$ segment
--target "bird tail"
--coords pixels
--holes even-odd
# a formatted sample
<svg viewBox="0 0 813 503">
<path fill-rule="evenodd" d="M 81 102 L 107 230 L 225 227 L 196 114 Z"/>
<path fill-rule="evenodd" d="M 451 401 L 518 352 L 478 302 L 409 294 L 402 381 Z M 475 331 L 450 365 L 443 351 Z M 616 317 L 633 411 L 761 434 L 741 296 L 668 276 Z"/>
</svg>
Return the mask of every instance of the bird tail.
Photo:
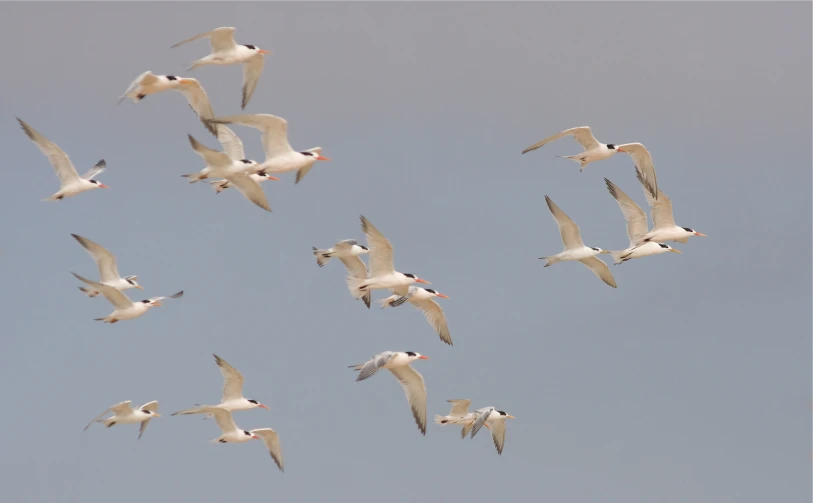
<svg viewBox="0 0 813 503">
<path fill-rule="evenodd" d="M 98 295 L 99 293 L 100 292 L 84 287 L 78 287 L 80 291 L 81 291 L 87 295 L 88 297 L 92 298 Z"/>
<path fill-rule="evenodd" d="M 198 173 L 181 175 L 182 177 L 187 178 L 188 178 L 190 183 L 194 183 L 204 179 L 208 178 L 209 175 L 207 173 L 199 172 Z"/>
<path fill-rule="evenodd" d="M 581 154 L 576 154 L 578 155 L 562 156 L 554 156 L 556 157 L 569 159 L 579 163 L 580 165 L 580 170 L 581 172 L 588 163 L 582 160 L 583 155 Z"/>
<path fill-rule="evenodd" d="M 58 193 L 43 199 L 40 201 L 47 202 L 53 202 L 62 199 L 62 197 L 60 197 Z"/>
<path fill-rule="evenodd" d="M 226 180 L 216 180 L 212 181 L 207 182 L 212 186 L 216 193 L 219 193 L 229 187 L 230 187 L 230 182 Z"/>
<path fill-rule="evenodd" d="M 347 285 L 349 289 L 352 296 L 356 299 L 360 299 L 366 296 L 364 295 L 371 292 L 366 292 L 361 289 L 363 286 L 365 279 L 349 276 L 346 279 Z"/>
<path fill-rule="evenodd" d="M 354 370 L 359 371 L 364 367 L 364 364 L 354 364 L 356 365 L 351 365 L 347 367 L 350 368 Z"/>
<path fill-rule="evenodd" d="M 326 250 L 318 249 L 316 247 L 312 247 L 313 249 L 313 253 L 316 257 L 317 265 L 322 268 L 329 260 L 332 257 L 332 253 Z"/>
<path fill-rule="evenodd" d="M 206 413 L 206 411 L 212 406 L 205 405 L 194 408 L 178 411 L 171 414 L 171 416 L 182 415 L 186 415 Z"/>
<path fill-rule="evenodd" d="M 546 263 L 544 267 L 548 267 L 560 261 L 561 260 L 554 256 L 547 256 L 545 257 L 541 257 L 538 259 L 542 260 L 546 260 Z"/>
<path fill-rule="evenodd" d="M 390 307 L 393 301 L 399 298 L 399 296 L 395 295 L 382 299 L 380 299 L 375 302 L 379 303 L 381 308 L 383 309 L 387 307 Z"/>
<path fill-rule="evenodd" d="M 615 265 L 622 263 L 625 259 L 623 257 L 626 251 L 627 250 L 624 250 L 620 251 L 611 251 L 610 253 Z"/>
<path fill-rule="evenodd" d="M 196 68 L 204 65 L 207 58 L 202 58 L 191 63 L 190 67 L 186 70 L 189 71 L 196 69 Z"/>
<path fill-rule="evenodd" d="M 104 318 L 97 318 L 93 320 L 96 321 L 101 321 L 107 323 L 108 323 L 108 321 L 106 317 Z"/>
</svg>

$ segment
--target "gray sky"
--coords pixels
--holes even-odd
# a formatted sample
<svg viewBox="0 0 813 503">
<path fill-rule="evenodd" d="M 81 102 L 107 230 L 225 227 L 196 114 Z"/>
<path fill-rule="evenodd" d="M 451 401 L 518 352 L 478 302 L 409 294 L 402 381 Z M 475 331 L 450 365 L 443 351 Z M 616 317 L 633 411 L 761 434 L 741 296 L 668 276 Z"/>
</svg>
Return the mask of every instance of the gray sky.
<svg viewBox="0 0 813 503">
<path fill-rule="evenodd" d="M 1 207 L 5 220 L 0 268 L 5 329 L 0 339 L 5 410 L 0 476 L 5 500 L 18 502 L 177 501 L 328 501 L 448 499 L 626 503 L 810 501 L 811 437 L 811 40 L 809 3 L 521 3 L 93 4 L 3 4 L 0 45 L 11 49 L 4 59 L 0 130 L 6 156 Z M 176 92 L 151 96 L 136 105 L 114 103 L 134 77 L 145 70 L 199 78 L 219 115 L 239 113 L 240 67 L 185 69 L 209 50 L 206 40 L 171 50 L 174 42 L 219 26 L 236 26 L 237 41 L 272 50 L 248 112 L 285 116 L 294 148 L 321 146 L 333 162 L 320 164 L 296 187 L 291 173 L 264 185 L 274 213 L 267 214 L 231 191 L 216 196 L 205 184 L 190 186 L 179 176 L 204 167 L 185 139 L 188 132 L 210 147 L 218 147 Z M 612 250 L 627 246 L 623 217 L 601 180 L 606 176 L 646 207 L 629 158 L 621 154 L 580 171 L 574 162 L 553 157 L 580 151 L 573 139 L 563 139 L 523 157 L 520 150 L 547 135 L 585 124 L 605 143 L 643 142 L 654 155 L 660 187 L 674 202 L 676 221 L 710 235 L 678 246 L 684 254 L 652 257 L 612 267 L 619 289 L 610 289 L 579 264 L 564 263 L 545 269 L 537 257 L 561 251 L 560 237 L 542 198 L 546 193 L 579 224 L 586 243 Z M 358 216 L 365 214 L 394 244 L 398 269 L 423 276 L 451 299 L 442 300 L 456 346 L 446 347 L 415 309 L 367 310 L 349 296 L 339 262 L 319 270 L 310 251 L 346 238 L 362 239 Z M 494 405 L 512 414 L 503 456 L 497 456 L 487 432 L 462 442 L 457 429 L 430 425 L 425 438 L 417 432 L 399 384 L 386 372 L 360 384 L 347 366 L 387 349 L 419 351 L 432 359 L 414 365 L 427 382 L 429 415 L 446 412 L 448 398 L 470 398 L 476 406 Z M 218 402 L 222 382 L 211 352 L 238 367 L 246 377 L 245 394 L 273 408 L 234 414 L 243 428 L 275 427 L 280 436 L 287 470 L 280 475 L 261 444 L 208 445 L 220 432 L 212 422 L 167 414 L 197 403 Z M 86 236 L 116 253 L 122 274 L 138 274 L 146 290 L 134 299 L 186 290 L 186 296 L 135 320 L 107 326 L 92 320 L 112 311 L 106 300 L 83 298 L 70 271 L 96 278 L 95 264 L 69 233 Z M 112 187 L 57 203 L 40 202 L 59 187 L 47 160 L 20 131 L 16 115 L 65 149 L 81 171 L 104 157 L 110 168 L 98 178 Z M 135 426 L 81 428 L 110 404 L 129 399 L 138 404 L 157 399 L 165 416 L 154 421 L 139 442 Z M 258 132 L 237 126 L 249 157 L 262 159 Z"/>
</svg>

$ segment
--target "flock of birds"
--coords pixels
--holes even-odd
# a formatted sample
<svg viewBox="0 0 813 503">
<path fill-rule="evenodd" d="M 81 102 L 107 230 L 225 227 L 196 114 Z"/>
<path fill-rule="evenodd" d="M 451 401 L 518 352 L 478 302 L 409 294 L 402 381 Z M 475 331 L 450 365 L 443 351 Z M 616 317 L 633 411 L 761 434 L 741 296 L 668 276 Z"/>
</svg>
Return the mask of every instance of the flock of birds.
<svg viewBox="0 0 813 503">
<path fill-rule="evenodd" d="M 206 167 L 198 173 L 181 175 L 192 183 L 211 178 L 216 194 L 233 186 L 249 201 L 266 210 L 271 211 L 260 182 L 279 179 L 270 174 L 296 171 L 295 184 L 300 182 L 317 161 L 327 161 L 320 147 L 296 152 L 287 141 L 287 120 L 268 114 L 249 114 L 218 117 L 213 113 L 207 94 L 197 79 L 154 74 L 148 70 L 137 77 L 121 97 L 137 102 L 149 95 L 172 89 L 182 93 L 207 130 L 217 138 L 224 151 L 213 150 L 188 135 L 193 150 L 203 158 Z M 616 287 L 615 278 L 598 255 L 610 253 L 616 264 L 636 258 L 668 252 L 681 253 L 663 242 L 668 241 L 686 243 L 691 236 L 706 236 L 690 228 L 675 225 L 670 199 L 659 189 L 650 152 L 640 143 L 604 144 L 596 140 L 588 126 L 564 130 L 523 150 L 524 155 L 568 134 L 583 146 L 582 153 L 565 157 L 579 163 L 582 170 L 591 163 L 621 152 L 631 156 L 651 212 L 654 227 L 649 229 L 646 213 L 616 185 L 605 178 L 606 186 L 619 205 L 627 224 L 629 247 L 616 252 L 584 245 L 578 226 L 546 195 L 546 202 L 560 232 L 565 249 L 558 254 L 544 257 L 546 267 L 562 261 L 580 261 L 609 286 Z M 353 239 L 342 240 L 329 248 L 312 250 L 319 268 L 335 257 L 347 270 L 346 284 L 352 296 L 370 308 L 373 290 L 388 290 L 392 295 L 378 301 L 382 308 L 400 306 L 408 302 L 422 312 L 443 343 L 453 345 L 444 311 L 434 298 L 449 298 L 436 290 L 413 285 L 430 283 L 414 274 L 398 272 L 394 267 L 393 248 L 389 240 L 362 214 L 360 226 L 368 244 L 362 245 Z M 237 426 L 231 414 L 237 411 L 268 407 L 255 400 L 242 397 L 243 375 L 219 356 L 213 355 L 225 381 L 220 405 L 200 405 L 171 415 L 199 415 L 214 419 L 221 431 L 216 443 L 240 443 L 255 439 L 263 440 L 278 468 L 283 471 L 283 461 L 278 434 L 271 428 L 244 430 Z M 167 297 L 161 296 L 134 302 L 123 292 L 129 289 L 144 289 L 133 275 L 120 277 L 114 254 L 87 238 L 72 234 L 96 262 L 100 278 L 98 282 L 73 273 L 84 285 L 79 289 L 89 297 L 104 296 L 114 307 L 113 313 L 95 320 L 110 323 L 137 318 L 166 299 L 181 298 L 183 291 Z M 189 70 L 205 65 L 243 64 L 242 110 L 247 106 L 257 86 L 267 50 L 234 42 L 234 27 L 222 27 L 190 38 L 171 47 L 209 37 L 212 53 L 194 62 Z M 429 357 L 416 352 L 384 351 L 362 364 L 349 366 L 358 372 L 356 381 L 364 381 L 382 369 L 388 369 L 401 385 L 420 433 L 426 435 L 426 390 L 424 379 L 410 364 Z M 60 190 L 45 200 L 61 200 L 96 188 L 109 188 L 94 178 L 107 167 L 103 159 L 81 177 L 63 150 L 18 118 L 21 128 L 48 158 L 60 181 Z M 470 412 L 470 400 L 452 399 L 449 414 L 435 416 L 436 425 L 462 425 L 461 438 L 474 438 L 483 425 L 490 430 L 497 453 L 502 454 L 505 438 L 505 421 L 513 416 L 490 405 Z M 139 439 L 154 416 L 159 418 L 157 400 L 133 409 L 129 400 L 112 406 L 90 422 L 85 430 L 97 421 L 109 428 L 117 424 L 140 424 Z M 260 130 L 266 158 L 262 163 L 246 159 L 241 139 L 224 125 L 239 124 Z M 366 266 L 361 256 L 370 257 Z"/>
</svg>

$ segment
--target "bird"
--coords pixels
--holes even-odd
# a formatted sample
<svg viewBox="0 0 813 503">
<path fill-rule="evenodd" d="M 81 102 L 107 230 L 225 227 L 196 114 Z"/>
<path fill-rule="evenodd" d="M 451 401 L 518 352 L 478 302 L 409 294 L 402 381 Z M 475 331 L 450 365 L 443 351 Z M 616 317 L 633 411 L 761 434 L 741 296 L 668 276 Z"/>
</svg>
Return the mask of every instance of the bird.
<svg viewBox="0 0 813 503">
<path fill-rule="evenodd" d="M 249 410 L 256 408 L 262 408 L 267 410 L 270 408 L 254 399 L 247 399 L 242 396 L 242 390 L 244 382 L 244 378 L 241 373 L 222 358 L 215 354 L 213 354 L 215 361 L 219 368 L 223 377 L 224 381 L 221 403 L 214 406 L 208 405 L 198 406 L 197 408 L 184 410 L 172 413 L 171 416 L 194 414 L 203 414 L 207 409 L 216 408 L 231 411 Z M 211 415 L 207 413 L 205 419 Z"/>
<path fill-rule="evenodd" d="M 217 126 L 206 122 L 205 119 L 210 119 L 215 116 L 206 92 L 198 80 L 193 78 L 184 78 L 172 75 L 155 75 L 149 70 L 139 75 L 130 85 L 123 95 L 119 97 L 118 104 L 128 97 L 134 104 L 149 95 L 169 90 L 177 91 L 184 95 L 190 107 L 196 114 L 210 133 L 217 136 Z"/>
<path fill-rule="evenodd" d="M 473 438 L 484 424 L 491 432 L 493 443 L 499 455 L 503 454 L 502 453 L 505 441 L 505 422 L 507 418 L 515 419 L 515 417 L 506 413 L 505 411 L 497 410 L 492 406 L 482 408 L 476 411 L 477 417 L 471 428 L 471 438 Z"/>
<path fill-rule="evenodd" d="M 90 421 L 83 431 L 86 431 L 93 423 L 98 422 L 103 423 L 108 429 L 116 424 L 141 424 L 137 438 L 140 439 L 149 423 L 152 418 L 161 416 L 157 412 L 159 401 L 153 401 L 143 404 L 137 410 L 131 407 L 131 401 L 127 400 L 112 406 Z M 109 412 L 113 412 L 113 416 L 105 419 L 100 419 Z"/>
<path fill-rule="evenodd" d="M 169 297 L 155 297 L 137 302 L 131 301 L 125 293 L 113 287 L 104 284 L 89 280 L 75 273 L 71 273 L 78 279 L 84 282 L 100 292 L 116 309 L 106 317 L 93 319 L 96 321 L 101 321 L 112 324 L 122 320 L 127 320 L 136 318 L 144 314 L 152 307 L 162 306 L 161 300 L 168 298 L 175 299 L 179 298 L 183 296 L 183 290 Z"/>
<path fill-rule="evenodd" d="M 415 307 L 423 312 L 429 324 L 433 327 L 440 337 L 441 341 L 449 345 L 453 345 L 444 312 L 440 305 L 432 299 L 438 297 L 448 299 L 446 295 L 438 292 L 433 289 L 427 289 L 422 287 L 412 286 L 407 287 L 399 287 L 392 290 L 395 294 L 385 299 L 379 300 L 382 309 L 388 307 L 397 307 L 408 301 Z"/>
<path fill-rule="evenodd" d="M 426 390 L 424 381 L 422 376 L 409 365 L 413 362 L 419 360 L 427 360 L 427 356 L 412 351 L 402 352 L 385 351 L 376 355 L 364 364 L 352 365 L 348 367 L 360 372 L 356 378 L 356 382 L 364 380 L 375 374 L 379 370 L 384 368 L 389 370 L 401 384 L 407 397 L 414 419 L 422 434 L 426 435 Z"/>
<path fill-rule="evenodd" d="M 231 182 L 227 180 L 214 180 L 207 182 L 212 186 L 216 193 L 220 193 L 224 190 L 233 186 Z M 252 173 L 248 176 L 257 183 L 262 183 L 270 180 L 277 181 L 281 180 L 280 179 L 265 173 Z"/>
<path fill-rule="evenodd" d="M 435 423 L 440 425 L 457 424 L 464 424 L 463 428 L 461 432 L 461 438 L 465 438 L 477 417 L 476 413 L 467 411 L 471 401 L 467 399 L 451 399 L 446 401 L 452 404 L 449 414 L 444 416 L 435 414 Z"/>
<path fill-rule="evenodd" d="M 190 135 L 187 136 L 194 151 L 200 155 L 204 160 L 206 167 L 198 173 L 181 175 L 193 183 L 215 176 L 222 178 L 234 185 L 245 198 L 270 213 L 271 209 L 264 192 L 258 182 L 254 180 L 246 170 L 258 164 L 254 161 L 242 158 L 242 145 L 239 139 L 231 130 L 222 126 L 218 131 L 218 137 L 225 150 L 224 152 L 217 151 L 203 145 Z M 234 157 L 229 155 L 230 150 Z"/>
<path fill-rule="evenodd" d="M 60 147 L 47 139 L 22 120 L 16 118 L 25 133 L 37 146 L 43 154 L 47 156 L 60 181 L 60 190 L 43 201 L 56 201 L 82 193 L 89 190 L 109 187 L 93 178 L 106 169 L 106 161 L 102 159 L 80 177 L 68 156 Z"/>
<path fill-rule="evenodd" d="M 245 109 L 255 90 L 264 66 L 264 56 L 271 53 L 254 45 L 237 45 L 234 40 L 235 27 L 222 27 L 196 35 L 173 45 L 172 48 L 176 48 L 184 44 L 201 38 L 208 37 L 210 42 L 212 53 L 201 59 L 194 61 L 187 71 L 206 65 L 221 65 L 244 64 L 243 71 L 243 83 L 241 108 Z"/>
<path fill-rule="evenodd" d="M 545 199 L 552 216 L 558 226 L 565 249 L 554 256 L 541 257 L 538 259 L 547 261 L 544 267 L 548 267 L 558 262 L 576 260 L 588 267 L 595 275 L 611 287 L 616 288 L 617 286 L 613 276 L 607 265 L 596 256 L 611 252 L 595 247 L 589 247 L 583 244 L 579 228 L 546 194 Z"/>
<path fill-rule="evenodd" d="M 613 183 L 605 177 L 605 183 L 610 193 L 617 202 L 627 223 L 627 233 L 629 238 L 630 246 L 624 250 L 610 252 L 616 265 L 634 258 L 639 258 L 650 255 L 672 252 L 680 254 L 681 252 L 668 245 L 654 241 L 642 242 L 643 237 L 647 235 L 648 224 L 646 214 L 632 199 Z"/>
<path fill-rule="evenodd" d="M 295 184 L 299 183 L 311 169 L 316 161 L 330 161 L 330 158 L 322 156 L 322 147 L 317 147 L 302 151 L 295 151 L 289 143 L 287 136 L 287 121 L 283 118 L 268 114 L 246 114 L 213 118 L 209 121 L 216 124 L 237 124 L 257 129 L 262 131 L 262 143 L 266 157 L 265 161 L 254 168 L 254 170 L 275 173 L 280 173 L 296 171 Z"/>
<path fill-rule="evenodd" d="M 202 411 L 213 416 L 222 433 L 219 437 L 210 441 L 213 443 L 243 443 L 255 439 L 259 439 L 263 440 L 272 458 L 280 471 L 284 472 L 283 462 L 280 444 L 278 434 L 272 428 L 264 428 L 249 430 L 242 430 L 235 423 L 231 411 L 222 408 L 214 407 L 210 407 Z"/>
<path fill-rule="evenodd" d="M 598 141 L 593 135 L 590 126 L 581 126 L 568 129 L 540 141 L 526 148 L 521 154 L 524 154 L 540 148 L 550 142 L 566 136 L 571 135 L 583 147 L 584 151 L 580 154 L 568 156 L 557 156 L 573 160 L 580 163 L 580 172 L 589 164 L 593 162 L 609 158 L 617 152 L 616 145 L 612 144 L 604 144 Z"/>
<path fill-rule="evenodd" d="M 121 278 L 117 268 L 116 257 L 107 250 L 91 240 L 75 234 L 71 234 L 89 253 L 96 263 L 99 270 L 100 278 L 100 283 L 110 286 L 119 290 L 124 290 L 135 288 L 143 290 L 143 287 L 138 284 L 136 275 L 132 275 Z M 83 292 L 90 298 L 96 297 L 101 292 L 85 287 L 79 287 L 79 290 Z"/>
<path fill-rule="evenodd" d="M 393 259 L 393 249 L 391 243 L 363 215 L 360 217 L 362 229 L 366 236 L 369 249 L 369 273 L 367 278 L 359 278 L 354 275 L 349 275 L 346 280 L 349 290 L 354 298 L 362 298 L 368 291 L 376 289 L 390 289 L 408 286 L 413 283 L 431 284 L 411 273 L 402 273 L 394 270 Z"/>
<path fill-rule="evenodd" d="M 363 245 L 359 245 L 355 239 L 347 239 L 338 242 L 333 247 L 326 249 L 320 249 L 312 247 L 318 267 L 322 267 L 333 257 L 337 258 L 342 262 L 350 276 L 361 279 L 366 279 L 368 274 L 367 267 L 358 255 L 369 254 L 369 248 Z M 361 298 L 369 310 L 371 302 L 371 292 L 367 291 Z"/>
<path fill-rule="evenodd" d="M 653 228 L 640 240 L 643 242 L 653 241 L 661 243 L 667 241 L 672 241 L 685 244 L 691 236 L 706 237 L 706 234 L 701 233 L 691 228 L 677 226 L 674 220 L 671 200 L 660 190 L 652 186 L 641 171 L 636 168 L 636 174 L 640 183 L 642 184 L 647 201 L 650 208 L 650 212 L 653 222 Z M 653 197 L 652 192 L 656 191 L 658 198 Z"/>
</svg>

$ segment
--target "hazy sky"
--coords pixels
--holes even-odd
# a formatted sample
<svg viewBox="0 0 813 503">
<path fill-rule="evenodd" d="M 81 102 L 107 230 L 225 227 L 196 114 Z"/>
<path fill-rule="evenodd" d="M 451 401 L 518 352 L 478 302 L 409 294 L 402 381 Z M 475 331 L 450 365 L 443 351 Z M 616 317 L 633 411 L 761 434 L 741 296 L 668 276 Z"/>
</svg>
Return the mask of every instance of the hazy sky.
<svg viewBox="0 0 813 503">
<path fill-rule="evenodd" d="M 3 66 L 0 131 L 5 155 L 0 303 L 6 323 L 0 341 L 5 403 L 0 478 L 4 501 L 22 502 L 319 501 L 436 501 L 461 500 L 629 503 L 811 501 L 811 3 L 528 3 L 86 4 L 3 4 L 0 26 Z M 273 113 L 288 119 L 291 145 L 300 150 L 320 145 L 333 162 L 318 164 L 298 186 L 290 173 L 264 185 L 274 213 L 263 212 L 231 190 L 217 196 L 206 184 L 190 185 L 179 176 L 204 167 L 185 135 L 219 149 L 177 92 L 115 105 L 132 78 L 145 70 L 198 78 L 221 116 L 240 113 L 240 67 L 185 68 L 210 50 L 205 40 L 170 50 L 172 43 L 219 26 L 236 26 L 236 41 L 272 50 L 248 113 Z M 603 184 L 605 175 L 646 208 L 629 156 L 621 155 L 586 167 L 553 156 L 579 153 L 578 143 L 565 138 L 524 156 L 522 149 L 549 134 L 588 124 L 601 142 L 643 142 L 653 154 L 660 188 L 673 200 L 676 222 L 708 234 L 677 247 L 684 251 L 611 266 L 619 289 L 608 288 L 580 264 L 562 263 L 546 269 L 536 257 L 558 253 L 563 245 L 542 197 L 547 193 L 580 227 L 586 244 L 612 250 L 628 246 L 623 216 Z M 415 308 L 366 309 L 347 292 L 340 262 L 318 269 L 310 249 L 348 238 L 361 239 L 362 213 L 394 243 L 396 268 L 424 277 L 451 299 L 442 300 L 455 346 L 445 346 Z M 399 383 L 387 372 L 359 384 L 348 367 L 384 350 L 416 350 L 432 358 L 414 365 L 427 381 L 429 415 L 448 412 L 447 398 L 470 398 L 477 407 L 492 405 L 511 413 L 503 456 L 497 455 L 486 430 L 473 440 L 460 440 L 458 428 L 429 425 L 426 438 L 418 434 Z M 273 427 L 280 435 L 287 472 L 279 473 L 261 443 L 209 445 L 220 434 L 214 422 L 168 414 L 196 403 L 218 403 L 222 381 L 211 354 L 216 352 L 245 374 L 245 394 L 272 407 L 234 414 L 242 428 Z M 95 264 L 69 233 L 88 237 L 117 254 L 121 274 L 137 274 L 146 291 L 129 293 L 135 300 L 185 289 L 187 295 L 132 321 L 106 325 L 92 320 L 113 311 L 105 300 L 84 298 L 71 271 L 97 279 Z M 16 115 L 66 150 L 81 173 L 103 157 L 109 168 L 98 178 L 111 187 L 56 203 L 40 202 L 59 188 L 47 160 L 19 129 Z M 162 416 L 137 440 L 137 425 L 81 428 L 104 408 L 128 398 L 136 405 L 159 399 Z M 235 125 L 250 158 L 263 158 L 258 131 Z"/>
</svg>

